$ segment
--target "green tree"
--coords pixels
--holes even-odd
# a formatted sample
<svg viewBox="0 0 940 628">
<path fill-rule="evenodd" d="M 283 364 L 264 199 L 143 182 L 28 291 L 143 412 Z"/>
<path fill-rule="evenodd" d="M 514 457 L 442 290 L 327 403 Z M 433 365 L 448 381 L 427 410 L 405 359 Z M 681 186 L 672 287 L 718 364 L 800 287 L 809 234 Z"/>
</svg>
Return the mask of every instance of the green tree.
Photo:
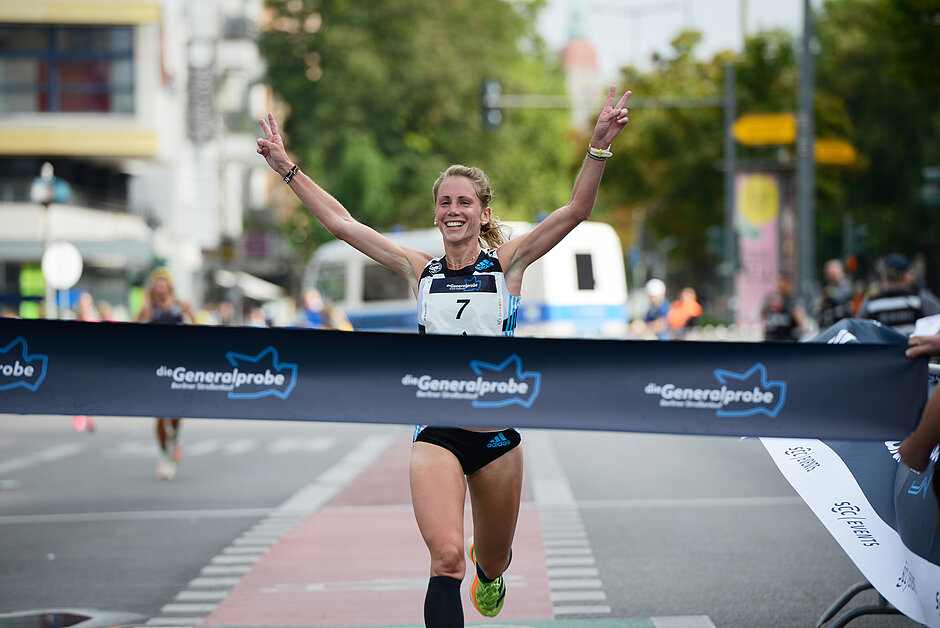
<svg viewBox="0 0 940 628">
<path fill-rule="evenodd" d="M 701 33 L 686 30 L 674 39 L 670 56 L 658 58 L 653 70 L 642 74 L 634 68 L 624 68 L 622 83 L 633 91 L 636 102 L 631 108 L 629 129 L 618 139 L 617 154 L 607 165 L 597 215 L 616 226 L 626 247 L 641 246 L 660 254 L 671 284 L 696 286 L 699 290 L 713 279 L 715 262 L 706 251 L 705 228 L 722 222 L 723 179 L 719 166 L 722 154 L 722 110 L 717 106 L 706 107 L 680 106 L 673 108 L 658 106 L 657 103 L 691 103 L 720 100 L 722 87 L 722 59 L 705 62 L 696 59 L 694 53 L 701 40 Z"/>
<path fill-rule="evenodd" d="M 268 0 L 273 25 L 260 39 L 273 89 L 288 105 L 291 113 L 282 126 L 290 148 L 310 175 L 347 206 L 358 219 L 381 230 L 400 225 L 411 228 L 430 226 L 432 210 L 431 184 L 450 163 L 471 163 L 488 172 L 495 193 L 494 212 L 504 219 L 531 219 L 566 202 L 571 185 L 562 174 L 568 167 L 567 117 L 559 111 L 506 111 L 503 124 L 494 132 L 483 131 L 480 110 L 480 86 L 486 77 L 502 82 L 504 93 L 562 93 L 563 73 L 535 32 L 535 16 L 545 0 L 454 0 L 444 3 L 434 0 L 352 2 L 348 0 Z M 322 231 L 301 243 L 306 252 L 328 235 Z"/>
<path fill-rule="evenodd" d="M 911 0 L 828 0 L 818 18 L 818 84 L 843 101 L 854 130 L 851 137 L 863 160 L 844 187 L 844 210 L 852 215 L 856 224 L 868 225 L 872 256 L 881 256 L 897 249 L 911 255 L 922 253 L 929 263 L 928 280 L 940 284 L 940 220 L 936 209 L 926 206 L 920 196 L 923 166 L 940 164 L 940 71 L 937 61 L 940 50 L 940 8 L 935 1 Z"/>
</svg>

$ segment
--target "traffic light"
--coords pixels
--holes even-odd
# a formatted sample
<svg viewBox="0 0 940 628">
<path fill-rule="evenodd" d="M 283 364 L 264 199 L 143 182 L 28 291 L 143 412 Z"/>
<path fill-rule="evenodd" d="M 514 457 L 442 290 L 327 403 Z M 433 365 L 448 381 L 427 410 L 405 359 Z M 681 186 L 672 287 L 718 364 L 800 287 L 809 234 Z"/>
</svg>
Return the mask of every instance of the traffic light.
<svg viewBox="0 0 940 628">
<path fill-rule="evenodd" d="M 503 117 L 502 112 L 499 106 L 499 101 L 502 91 L 502 87 L 499 81 L 492 79 L 487 79 L 483 81 L 481 88 L 481 107 L 483 128 L 489 131 L 495 130 L 500 126 Z"/>
<path fill-rule="evenodd" d="M 853 250 L 856 255 L 864 255 L 868 253 L 869 243 L 870 229 L 868 224 L 859 224 L 854 227 L 853 236 Z"/>
<path fill-rule="evenodd" d="M 722 257 L 724 254 L 724 230 L 722 226 L 717 226 L 713 225 L 705 228 L 705 248 L 706 252 L 716 257 Z"/>
<path fill-rule="evenodd" d="M 921 190 L 921 196 L 924 204 L 930 207 L 936 207 L 940 206 L 940 166 L 923 167 L 923 180 Z"/>
</svg>

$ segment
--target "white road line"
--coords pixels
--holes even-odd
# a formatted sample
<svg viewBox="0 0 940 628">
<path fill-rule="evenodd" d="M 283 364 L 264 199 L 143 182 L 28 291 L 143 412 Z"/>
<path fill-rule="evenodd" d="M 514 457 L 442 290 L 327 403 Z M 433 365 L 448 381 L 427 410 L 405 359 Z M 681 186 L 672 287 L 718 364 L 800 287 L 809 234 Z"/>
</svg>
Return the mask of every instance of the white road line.
<svg viewBox="0 0 940 628">
<path fill-rule="evenodd" d="M 252 568 L 248 565 L 231 565 L 227 566 L 217 565 L 207 565 L 200 570 L 200 573 L 207 576 L 229 576 L 246 574 Z"/>
<path fill-rule="evenodd" d="M 270 509 L 262 508 L 247 508 L 243 509 L 195 510 L 151 511 L 98 512 L 92 513 L 71 513 L 36 515 L 14 515 L 0 516 L 0 525 L 11 524 L 106 522 L 117 521 L 150 520 L 200 519 L 223 518 L 256 518 L 268 513 Z"/>
<path fill-rule="evenodd" d="M 526 432 L 527 469 L 535 501 L 539 511 L 550 591 L 555 616 L 586 615 L 609 615 L 612 611 L 608 605 L 583 603 L 607 600 L 606 595 L 574 494 L 551 442 L 549 434 L 544 432 Z"/>
<path fill-rule="evenodd" d="M 168 614 L 185 613 L 209 613 L 216 608 L 217 604 L 180 603 L 172 603 L 163 606 L 160 612 Z"/>
<path fill-rule="evenodd" d="M 555 579 L 589 577 L 599 577 L 599 570 L 595 567 L 562 567 L 560 568 L 549 568 L 547 571 L 550 579 Z"/>
<path fill-rule="evenodd" d="M 220 602 L 228 595 L 228 590 L 208 591 L 195 591 L 183 590 L 174 599 L 182 602 L 211 602 L 209 601 Z"/>
<path fill-rule="evenodd" d="M 241 579 L 237 577 L 197 577 L 190 581 L 188 586 L 192 588 L 204 587 L 209 588 L 227 588 L 234 587 Z"/>
<path fill-rule="evenodd" d="M 589 547 L 589 540 L 585 539 L 545 539 L 544 544 L 546 548 L 553 547 L 551 548 L 564 547 Z"/>
<path fill-rule="evenodd" d="M 562 606 L 555 606 L 553 610 L 556 616 L 563 615 L 593 615 L 610 614 L 612 611 L 611 607 L 606 605 L 566 605 Z"/>
<path fill-rule="evenodd" d="M 244 546 L 266 547 L 272 545 L 278 541 L 280 537 L 274 536 L 268 536 L 248 537 L 244 536 L 233 541 L 233 545 Z"/>
<path fill-rule="evenodd" d="M 549 586 L 551 590 L 582 590 L 603 589 L 602 581 L 598 578 L 576 578 L 574 579 L 549 579 Z"/>
<path fill-rule="evenodd" d="M 367 438 L 334 465 L 321 474 L 315 482 L 300 489 L 273 511 L 265 511 L 265 518 L 211 559 L 211 563 L 200 570 L 201 575 L 190 582 L 188 587 L 176 594 L 177 603 L 168 604 L 161 609 L 161 613 L 171 615 L 175 613 L 206 613 L 189 625 L 199 625 L 217 604 L 184 603 L 206 601 L 221 602 L 238 583 L 241 576 L 249 572 L 254 564 L 276 543 L 306 517 L 319 509 L 360 475 L 394 442 L 394 437 L 381 435 Z M 162 617 L 156 621 L 163 625 L 168 625 Z M 204 590 L 217 585 L 219 590 Z"/>
<path fill-rule="evenodd" d="M 16 472 L 45 463 L 56 461 L 83 453 L 87 448 L 86 444 L 76 443 L 65 443 L 44 449 L 22 457 L 10 459 L 0 463 L 0 474 Z"/>
<path fill-rule="evenodd" d="M 672 617 L 651 617 L 654 628 L 716 628 L 715 624 L 712 622 L 708 616 L 674 616 Z"/>
<path fill-rule="evenodd" d="M 607 600 L 607 594 L 603 591 L 555 591 L 551 593 L 551 602 L 575 602 L 598 601 L 603 601 Z"/>
<path fill-rule="evenodd" d="M 546 547 L 545 552 L 546 556 L 549 557 L 566 556 L 589 556 L 593 557 L 593 550 L 589 547 Z"/>
<path fill-rule="evenodd" d="M 583 529 L 576 531 L 555 532 L 549 531 L 543 531 L 543 539 L 561 539 L 584 538 L 586 533 Z"/>
<path fill-rule="evenodd" d="M 257 554 L 248 556 L 238 555 L 226 555 L 218 555 L 212 558 L 211 563 L 214 565 L 252 565 L 258 561 L 261 555 Z"/>
<path fill-rule="evenodd" d="M 550 568 L 555 567 L 579 567 L 592 566 L 596 565 L 596 559 L 591 555 L 585 555 L 587 556 L 555 557 L 546 557 L 546 566 Z"/>
<path fill-rule="evenodd" d="M 299 452 L 300 453 L 321 453 L 327 451 L 333 447 L 335 443 L 335 439 L 331 437 L 317 437 L 305 439 L 301 439 L 290 437 L 283 437 L 275 440 L 268 445 L 268 451 L 279 454 Z"/>
<path fill-rule="evenodd" d="M 801 506 L 805 504 L 799 496 L 782 496 L 780 497 L 742 497 L 708 498 L 652 499 L 629 499 L 587 500 L 577 502 L 577 506 L 583 509 L 602 509 L 609 508 L 640 509 L 663 508 L 693 508 L 716 507 L 720 508 L 737 507 L 778 506 Z"/>
<path fill-rule="evenodd" d="M 230 546 L 223 549 L 223 554 L 232 555 L 255 555 L 260 556 L 264 554 L 267 550 L 261 547 L 253 546 Z"/>
<path fill-rule="evenodd" d="M 238 438 L 224 445 L 223 450 L 226 455 L 241 455 L 246 454 L 254 450 L 258 447 L 258 441 L 253 438 Z"/>
</svg>

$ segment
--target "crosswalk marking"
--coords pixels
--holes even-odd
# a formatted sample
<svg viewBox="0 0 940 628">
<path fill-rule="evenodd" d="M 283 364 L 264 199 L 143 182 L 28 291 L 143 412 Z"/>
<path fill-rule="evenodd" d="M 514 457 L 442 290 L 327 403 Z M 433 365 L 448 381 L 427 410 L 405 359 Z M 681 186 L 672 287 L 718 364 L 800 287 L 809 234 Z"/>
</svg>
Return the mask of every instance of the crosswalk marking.
<svg viewBox="0 0 940 628">
<path fill-rule="evenodd" d="M 241 580 L 237 577 L 197 577 L 190 581 L 189 586 L 193 588 L 204 587 L 210 588 L 233 587 Z"/>
<path fill-rule="evenodd" d="M 297 438 L 292 437 L 288 438 L 280 438 L 273 441 L 269 444 L 267 448 L 270 453 L 322 453 L 331 449 L 335 444 L 335 439 L 331 437 Z"/>
<path fill-rule="evenodd" d="M 339 461 L 319 476 L 317 481 L 301 489 L 225 548 L 200 570 L 200 576 L 190 581 L 188 587 L 177 594 L 174 602 L 166 605 L 161 610 L 161 617 L 155 617 L 147 624 L 150 628 L 200 625 L 218 604 L 199 604 L 204 601 L 221 602 L 238 583 L 243 575 L 249 572 L 273 544 L 305 518 L 318 510 L 370 466 L 392 443 L 392 438 L 387 436 L 373 436 L 366 439 Z M 384 581 L 378 590 L 399 590 L 403 586 L 407 589 L 415 585 Z M 205 615 L 197 619 L 189 617 L 186 624 L 177 623 L 172 616 L 179 614 L 193 615 L 199 613 Z M 281 454 L 288 450 L 309 453 L 310 449 L 291 449 L 285 446 L 286 441 L 278 445 Z M 345 585 L 347 590 L 354 590 L 363 583 L 329 583 L 336 585 Z M 417 581 L 420 589 L 426 587 L 426 577 Z M 202 452 L 219 448 L 205 445 Z M 321 439 L 318 446 L 326 446 L 326 439 Z M 321 585 L 280 585 L 288 587 Z M 516 586 L 526 586 L 523 582 L 516 582 Z M 236 448 L 247 449 L 247 443 Z"/>
<path fill-rule="evenodd" d="M 567 567 L 553 568 L 551 567 L 547 569 L 549 578 L 566 578 L 589 577 L 595 577 L 599 576 L 599 570 L 595 567 Z"/>
<path fill-rule="evenodd" d="M 560 557 L 547 557 L 545 562 L 547 567 L 577 567 L 594 566 L 596 562 L 595 558 L 589 554 L 584 556 Z"/>
<path fill-rule="evenodd" d="M 552 591 L 551 598 L 553 602 L 576 602 L 599 601 L 607 601 L 607 594 L 603 591 L 585 591 Z"/>
<path fill-rule="evenodd" d="M 181 603 L 171 603 L 163 606 L 160 612 L 168 614 L 185 613 L 208 613 L 215 609 L 217 604 L 182 603 Z"/>
<path fill-rule="evenodd" d="M 655 628 L 716 628 L 715 625 L 708 616 L 665 616 L 663 617 L 651 617 L 650 620 Z"/>
<path fill-rule="evenodd" d="M 606 605 L 565 605 L 553 607 L 556 615 L 597 615 L 610 614 L 612 611 L 611 607 Z"/>
<path fill-rule="evenodd" d="M 86 445 L 79 443 L 65 443 L 41 450 L 25 456 L 10 459 L 0 462 L 0 473 L 10 473 L 20 471 L 45 463 L 53 462 L 83 453 L 87 449 Z"/>
<path fill-rule="evenodd" d="M 240 438 L 224 445 L 223 450 L 227 455 L 239 455 L 246 454 L 254 450 L 258 447 L 258 443 L 257 439 L 251 438 Z"/>
<path fill-rule="evenodd" d="M 336 438 L 320 436 L 304 438 L 282 437 L 266 442 L 262 439 L 251 437 L 236 437 L 229 439 L 217 438 L 187 439 L 184 435 L 181 441 L 187 458 L 213 455 L 238 456 L 261 452 L 276 455 L 322 453 L 330 450 L 337 445 Z M 144 458 L 155 459 L 158 454 L 155 440 L 135 440 L 120 442 L 105 448 L 102 455 L 114 458 Z M 0 474 L 4 465 L 0 464 Z"/>
<path fill-rule="evenodd" d="M 543 533 L 549 589 L 555 617 L 576 615 L 599 616 L 612 614 L 612 608 L 605 604 L 591 604 L 591 602 L 605 602 L 607 598 L 590 542 L 571 488 L 547 433 L 528 433 L 526 439 L 527 457 L 534 496 L 538 507 Z"/>
<path fill-rule="evenodd" d="M 177 594 L 175 599 L 181 602 L 202 602 L 213 601 L 217 602 L 221 601 L 227 596 L 228 592 L 227 590 L 205 591 L 194 591 L 184 590 Z"/>
<path fill-rule="evenodd" d="M 238 555 L 223 555 L 214 556 L 210 562 L 214 565 L 252 565 L 257 562 L 260 557 L 260 554 L 256 554 L 248 556 Z"/>
<path fill-rule="evenodd" d="M 168 627 L 176 627 L 195 626 L 203 619 L 200 617 L 178 617 L 174 618 L 160 617 L 156 617 L 147 621 L 145 625 L 151 628 Z"/>
<path fill-rule="evenodd" d="M 200 573 L 209 576 L 243 575 L 252 569 L 250 565 L 217 565 L 216 564 L 204 566 L 200 571 Z"/>
<path fill-rule="evenodd" d="M 593 556 L 593 550 L 589 547 L 546 547 L 545 550 L 546 557 L 571 556 Z"/>
</svg>

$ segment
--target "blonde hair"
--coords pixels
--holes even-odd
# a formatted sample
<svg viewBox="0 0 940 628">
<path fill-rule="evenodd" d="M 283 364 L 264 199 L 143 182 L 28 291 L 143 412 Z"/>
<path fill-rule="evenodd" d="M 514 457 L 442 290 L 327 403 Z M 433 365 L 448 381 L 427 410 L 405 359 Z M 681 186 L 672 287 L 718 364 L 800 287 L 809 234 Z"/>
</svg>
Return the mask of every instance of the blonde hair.
<svg viewBox="0 0 940 628">
<path fill-rule="evenodd" d="M 148 294 L 152 296 L 154 286 L 159 279 L 165 280 L 168 286 L 170 293 L 174 295 L 174 288 L 171 274 L 168 269 L 164 267 L 161 267 L 154 270 L 151 274 L 149 280 Z"/>
<path fill-rule="evenodd" d="M 461 176 L 467 178 L 472 184 L 477 197 L 480 201 L 483 208 L 489 207 L 493 194 L 487 177 L 483 171 L 476 167 L 454 164 L 449 167 L 438 177 L 433 186 L 433 199 L 436 206 L 439 189 L 444 179 L 454 176 Z M 489 248 L 497 248 L 509 240 L 501 225 L 497 216 L 491 214 L 489 222 L 481 225 L 479 237 L 482 246 Z"/>
</svg>

